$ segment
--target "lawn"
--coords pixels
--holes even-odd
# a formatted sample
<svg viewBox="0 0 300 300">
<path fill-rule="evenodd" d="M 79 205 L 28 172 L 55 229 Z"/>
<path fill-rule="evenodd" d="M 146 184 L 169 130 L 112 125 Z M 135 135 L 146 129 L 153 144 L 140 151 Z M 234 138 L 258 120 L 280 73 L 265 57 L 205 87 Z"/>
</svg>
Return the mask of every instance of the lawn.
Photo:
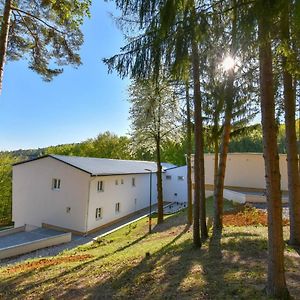
<svg viewBox="0 0 300 300">
<path fill-rule="evenodd" d="M 58 256 L 50 258 L 29 260 L 21 264 L 0 268 L 0 299 L 133 299 L 267 299 L 264 292 L 264 286 L 266 279 L 267 235 L 267 228 L 263 226 L 234 227 L 228 226 L 224 228 L 222 238 L 215 238 L 206 241 L 201 249 L 194 249 L 192 242 L 192 231 L 186 224 L 186 212 L 181 212 L 174 215 L 168 216 L 164 224 L 155 227 L 152 234 L 148 236 L 148 219 L 143 219 L 94 242 L 63 253 Z M 286 259 L 287 281 L 290 290 L 296 299 L 300 299 L 300 257 L 293 249 L 286 247 Z M 288 228 L 284 227 L 285 237 L 287 237 Z M 211 199 L 207 209 L 211 213 Z M 233 207 L 228 201 L 226 208 Z"/>
</svg>

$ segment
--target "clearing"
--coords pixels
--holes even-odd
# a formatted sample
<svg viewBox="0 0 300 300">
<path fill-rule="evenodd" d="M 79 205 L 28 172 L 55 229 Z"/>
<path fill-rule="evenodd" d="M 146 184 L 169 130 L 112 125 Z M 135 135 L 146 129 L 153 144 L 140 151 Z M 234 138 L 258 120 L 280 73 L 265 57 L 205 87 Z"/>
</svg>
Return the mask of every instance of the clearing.
<svg viewBox="0 0 300 300">
<path fill-rule="evenodd" d="M 7 299 L 268 299 L 263 291 L 266 280 L 267 254 L 267 227 L 261 225 L 263 218 L 253 210 L 249 209 L 239 215 L 237 224 L 232 224 L 233 216 L 228 218 L 228 224 L 239 226 L 225 226 L 222 238 L 217 238 L 206 241 L 201 249 L 194 249 L 192 242 L 192 230 L 186 224 L 186 215 L 184 211 L 168 216 L 164 224 L 155 227 L 153 234 L 148 234 L 148 219 L 144 218 L 99 240 L 62 253 L 58 256 L 40 259 L 31 259 L 20 264 L 16 264 L 0 268 L 0 299 Z M 287 282 L 290 291 L 294 298 L 300 299 L 300 258 L 297 252 L 286 245 L 285 257 Z M 250 226 L 240 226 L 251 219 L 256 218 L 257 222 L 252 222 Z M 208 214 L 212 213 L 212 202 L 208 200 Z M 285 239 L 288 237 L 288 227 L 284 226 Z M 226 208 L 232 208 L 232 204 L 226 201 Z"/>
</svg>

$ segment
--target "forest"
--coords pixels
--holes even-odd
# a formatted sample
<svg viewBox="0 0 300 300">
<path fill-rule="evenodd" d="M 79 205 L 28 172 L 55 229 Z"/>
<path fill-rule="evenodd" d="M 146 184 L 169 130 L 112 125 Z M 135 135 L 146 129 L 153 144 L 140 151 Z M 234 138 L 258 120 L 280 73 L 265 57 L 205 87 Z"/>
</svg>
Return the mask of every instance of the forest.
<svg viewBox="0 0 300 300">
<path fill-rule="evenodd" d="M 12 164 L 20 161 L 37 158 L 44 155 L 51 154 L 67 155 L 91 157 L 137 160 L 155 161 L 155 155 L 147 150 L 147 148 L 134 152 L 131 151 L 132 143 L 130 136 L 119 136 L 110 132 L 105 132 L 95 137 L 82 142 L 70 144 L 66 144 L 36 149 L 5 151 L 0 152 L 0 224 L 5 225 L 11 223 L 12 179 Z M 261 126 L 257 124 L 246 133 L 245 132 L 232 138 L 229 145 L 229 152 L 250 152 L 261 153 L 263 148 Z M 187 144 L 185 135 L 178 141 L 166 141 L 162 148 L 162 161 L 172 163 L 179 166 L 187 164 L 185 159 Z M 286 153 L 285 136 L 284 124 L 280 124 L 279 129 L 278 142 L 280 153 Z M 213 153 L 213 145 L 207 142 L 205 149 L 205 153 Z M 297 119 L 297 128 L 299 123 Z"/>
</svg>

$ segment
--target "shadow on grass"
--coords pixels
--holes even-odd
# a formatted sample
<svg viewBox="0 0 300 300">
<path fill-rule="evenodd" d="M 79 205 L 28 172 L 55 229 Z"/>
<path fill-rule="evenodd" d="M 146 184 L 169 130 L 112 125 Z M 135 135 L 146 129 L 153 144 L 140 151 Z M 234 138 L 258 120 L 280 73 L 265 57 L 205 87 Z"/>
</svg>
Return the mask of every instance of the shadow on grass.
<svg viewBox="0 0 300 300">
<path fill-rule="evenodd" d="M 252 278 L 248 274 L 252 274 L 253 270 L 253 266 L 243 262 L 239 255 L 223 255 L 225 245 L 221 244 L 221 236 L 215 236 L 207 242 L 205 249 L 198 249 L 194 248 L 190 240 L 184 240 L 180 243 L 180 239 L 188 229 L 187 227 L 169 243 L 153 254 L 148 258 L 142 259 L 136 266 L 128 268 L 118 276 L 99 283 L 85 291 L 85 295 L 93 299 L 100 299 L 104 296 L 108 298 L 125 299 L 189 299 L 193 298 L 202 299 L 230 299 L 234 298 L 243 299 L 264 299 L 264 295 L 261 289 L 256 287 L 264 283 L 262 274 L 265 270 L 264 265 L 261 261 L 254 263 L 256 273 Z M 245 248 L 252 248 L 253 239 L 245 239 L 237 241 L 237 243 L 242 243 Z M 249 252 L 247 259 L 254 259 Z M 244 277 L 244 279 L 240 278 L 240 275 Z"/>
<path fill-rule="evenodd" d="M 292 246 L 292 247 L 298 254 L 300 257 L 300 246 Z"/>
<path fill-rule="evenodd" d="M 211 299 L 267 299 L 260 287 L 264 284 L 265 276 L 265 249 L 259 250 L 264 253 L 264 258 L 257 257 L 257 253 L 252 251 L 259 245 L 265 245 L 266 241 L 255 234 L 240 232 L 226 232 L 221 241 L 221 235 L 216 235 L 205 243 L 201 250 L 194 247 L 191 240 L 186 238 L 186 234 L 190 226 L 185 226 L 172 240 L 150 255 L 132 264 L 120 260 L 120 269 L 112 271 L 105 277 L 100 277 L 91 284 L 87 282 L 81 283 L 93 267 L 93 263 L 116 253 L 127 250 L 131 247 L 138 245 L 148 234 L 140 237 L 130 243 L 111 252 L 80 264 L 46 280 L 42 279 L 34 283 L 26 283 L 26 279 L 36 271 L 27 272 L 15 277 L 3 284 L 1 289 L 9 290 L 6 300 L 38 289 L 37 285 L 44 287 L 50 284 L 55 284 L 57 288 L 52 289 L 46 288 L 44 293 L 40 293 L 40 298 L 78 299 L 82 298 L 99 299 Z M 171 228 L 175 224 L 171 221 L 164 226 Z M 80 271 L 80 279 L 77 275 L 72 278 L 72 274 Z M 17 288 L 21 281 L 24 286 Z"/>
</svg>

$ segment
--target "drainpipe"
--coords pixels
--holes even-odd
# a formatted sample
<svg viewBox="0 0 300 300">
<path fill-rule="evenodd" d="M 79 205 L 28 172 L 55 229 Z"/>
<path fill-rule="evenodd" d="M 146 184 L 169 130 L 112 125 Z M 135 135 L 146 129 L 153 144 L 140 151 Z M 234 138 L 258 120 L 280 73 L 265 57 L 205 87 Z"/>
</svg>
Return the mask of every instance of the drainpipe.
<svg viewBox="0 0 300 300">
<path fill-rule="evenodd" d="M 96 179 L 96 177 L 92 177 L 89 181 L 88 192 L 87 207 L 86 208 L 85 223 L 85 232 L 84 236 L 86 236 L 88 231 L 88 216 L 89 210 L 90 196 L 91 184 L 94 179 Z"/>
</svg>

